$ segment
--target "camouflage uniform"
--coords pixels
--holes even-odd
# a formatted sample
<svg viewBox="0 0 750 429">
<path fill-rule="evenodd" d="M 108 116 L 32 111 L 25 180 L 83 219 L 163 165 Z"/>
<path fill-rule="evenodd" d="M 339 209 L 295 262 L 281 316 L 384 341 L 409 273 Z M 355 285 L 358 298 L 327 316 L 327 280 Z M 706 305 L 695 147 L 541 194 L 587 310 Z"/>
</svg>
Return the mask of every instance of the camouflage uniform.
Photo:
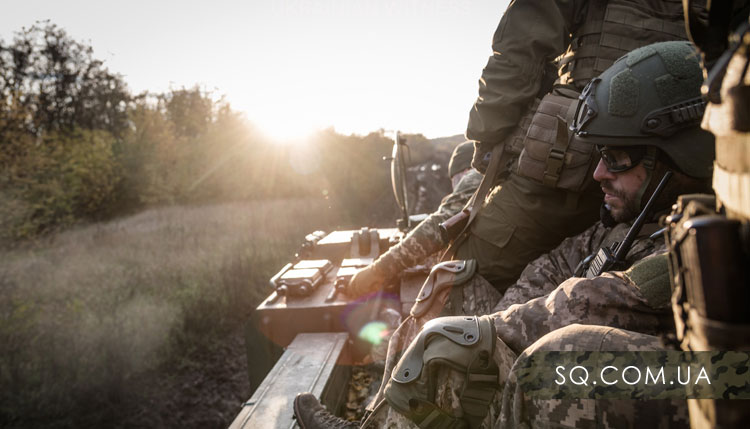
<svg viewBox="0 0 750 429">
<path fill-rule="evenodd" d="M 606 69 L 620 56 L 631 50 L 654 42 L 686 39 L 680 2 L 665 0 L 623 0 L 597 1 L 575 0 L 518 0 L 511 3 L 500 22 L 492 42 L 493 53 L 483 71 L 479 84 L 479 96 L 470 112 L 466 137 L 481 142 L 474 159 L 498 144 L 505 144 L 508 151 L 513 132 L 535 99 L 548 91 L 544 82 L 550 80 L 550 73 L 544 69 L 556 58 L 561 57 L 558 67 L 558 82 L 580 90 L 590 80 Z M 596 222 L 602 195 L 596 185 L 575 191 L 551 187 L 525 177 L 524 172 L 515 170 L 518 164 L 513 164 L 507 180 L 492 192 L 473 223 L 468 238 L 457 250 L 456 259 L 477 259 L 479 272 L 501 292 L 511 285 L 530 261 L 553 248 L 565 238 L 578 234 Z M 703 2 L 694 1 L 694 7 L 701 10 Z"/>
<path fill-rule="evenodd" d="M 474 275 L 468 282 L 458 287 L 452 287 L 436 298 L 434 303 L 422 311 L 418 311 L 417 305 L 412 308 L 411 313 L 396 329 L 388 340 L 387 352 L 384 367 L 383 380 L 389 380 L 391 374 L 401 358 L 403 352 L 418 334 L 427 321 L 443 316 L 489 314 L 493 311 L 492 306 L 500 299 L 500 295 L 493 286 L 480 275 Z M 382 401 L 387 382 L 383 382 L 380 386 L 377 393 L 367 407 L 367 411 L 372 411 L 378 403 Z M 394 411 L 394 418 L 408 420 Z"/>
<path fill-rule="evenodd" d="M 597 224 L 585 232 L 564 242 L 548 256 L 541 257 L 531 265 L 521 281 L 508 292 L 517 288 L 519 293 L 511 296 L 523 299 L 540 290 L 552 291 L 522 304 L 511 305 L 510 298 L 501 304 L 509 307 L 492 315 L 498 339 L 493 357 L 499 369 L 501 392 L 507 380 L 513 380 L 512 366 L 518 355 L 544 337 L 545 350 L 556 350 L 548 344 L 557 344 L 560 350 L 586 350 L 593 333 L 606 328 L 593 326 L 582 328 L 575 342 L 562 330 L 572 324 L 600 325 L 638 332 L 617 334 L 617 338 L 638 337 L 640 342 L 651 345 L 663 343 L 658 335 L 673 330 L 669 299 L 669 288 L 666 270 L 666 261 L 663 257 L 664 247 L 643 234 L 634 244 L 628 259 L 652 260 L 662 265 L 663 281 L 646 291 L 632 281 L 630 271 L 610 272 L 590 279 L 571 277 L 557 286 L 556 276 L 548 269 L 558 264 L 561 272 L 572 272 L 582 259 L 598 248 L 597 244 L 605 244 L 622 237 L 628 226 L 623 224 L 610 229 Z M 535 402 L 538 407 L 546 407 L 547 413 L 540 414 L 541 422 L 546 418 L 556 421 L 564 409 L 568 411 L 583 407 L 583 411 L 554 427 L 565 427 L 565 421 L 571 422 L 568 427 L 585 427 L 584 422 L 589 421 L 594 424 L 598 415 L 606 411 L 619 412 L 631 419 L 641 414 L 628 414 L 632 409 L 626 401 L 607 401 L 597 404 L 591 401 Z M 519 414 L 517 401 L 526 401 L 510 382 L 502 396 L 496 396 L 484 425 L 489 427 L 491 423 L 511 427 L 529 418 L 528 414 Z M 461 416 L 461 404 L 457 397 L 462 390 L 464 375 L 449 370 L 440 372 L 438 376 L 435 404 L 454 415 Z M 372 427 L 416 427 L 412 422 L 385 405 L 381 406 L 371 418 Z M 682 403 L 663 402 L 659 406 L 678 409 Z M 619 341 L 617 349 L 630 350 L 628 341 Z M 654 403 L 642 406 L 652 411 Z M 559 335 L 568 340 L 552 341 Z M 538 426 L 533 427 L 549 427 L 542 423 Z"/>
<path fill-rule="evenodd" d="M 519 356 L 503 342 L 497 341 L 493 358 L 499 369 L 498 392 L 490 406 L 481 427 L 506 428 L 612 428 L 629 427 L 684 428 L 688 427 L 687 409 L 684 401 L 672 400 L 654 400 L 648 401 L 625 399 L 620 400 L 568 399 L 537 399 L 526 396 L 517 383 L 518 374 L 525 362 L 533 353 L 574 349 L 590 351 L 643 351 L 664 350 L 664 341 L 658 337 L 625 330 L 602 326 L 573 324 L 557 330 L 544 336 L 523 351 Z M 460 394 L 464 376 L 454 371 L 443 371 L 438 376 L 435 401 L 455 415 L 461 415 Z M 404 428 L 417 428 L 414 423 L 386 406 L 371 421 L 371 427 Z"/>
<path fill-rule="evenodd" d="M 609 270 L 600 275 L 586 278 L 570 277 L 582 261 L 599 247 L 621 239 L 629 226 L 623 224 L 609 229 L 598 223 L 533 263 L 518 284 L 509 290 L 499 312 L 491 316 L 497 341 L 494 348 L 501 388 L 505 387 L 509 374 L 508 363 L 545 336 L 551 347 L 578 350 L 589 348 L 590 330 L 597 325 L 636 333 L 616 332 L 623 342 L 606 346 L 628 350 L 630 339 L 635 339 L 636 350 L 640 343 L 657 346 L 660 336 L 674 331 L 674 321 L 670 309 L 670 289 L 665 245 L 656 243 L 650 236 L 654 228 L 643 228 L 625 258 L 626 264 L 638 260 L 628 271 Z M 605 72 L 587 88 L 576 124 L 576 137 L 601 146 L 603 152 L 625 145 L 643 146 L 643 158 L 632 158 L 623 150 L 631 164 L 619 164 L 611 156 L 603 157 L 594 175 L 607 187 L 606 181 L 617 180 L 616 174 L 630 174 L 630 193 L 639 204 L 648 187 L 656 185 L 651 174 L 674 168 L 678 178 L 666 186 L 664 192 L 653 200 L 657 211 L 670 206 L 676 191 L 695 191 L 704 187 L 712 159 L 713 139 L 698 128 L 700 117 L 698 110 L 700 69 L 692 48 L 685 41 L 656 44 L 634 51 Z M 404 357 L 389 378 L 385 393 L 389 405 L 418 422 L 430 421 L 434 425 L 462 421 L 472 424 L 486 416 L 485 426 L 498 420 L 518 424 L 531 417 L 531 426 L 595 426 L 602 412 L 591 409 L 602 407 L 612 422 L 639 424 L 646 422 L 666 425 L 686 422 L 684 418 L 665 421 L 660 413 L 671 408 L 684 417 L 684 402 L 631 403 L 614 401 L 596 403 L 580 401 L 538 403 L 541 420 L 505 408 L 507 404 L 517 405 L 517 400 L 490 407 L 490 416 L 485 415 L 487 395 L 477 396 L 476 384 L 483 374 L 474 365 L 487 350 L 458 340 L 435 340 L 439 353 L 421 361 L 431 365 L 428 372 L 415 363 L 429 351 L 428 339 L 444 334 L 438 328 L 477 338 L 476 332 L 463 327 L 471 318 L 458 317 L 431 322 L 408 348 Z M 652 112 L 671 114 L 675 102 L 698 107 L 663 134 L 641 136 L 642 128 L 632 126 L 636 112 L 648 119 Z M 593 327 L 581 328 L 581 335 L 569 335 L 562 329 L 577 323 Z M 382 407 L 374 418 L 389 426 L 389 407 Z M 662 98 L 658 90 L 671 83 L 669 97 Z M 467 359 L 449 347 L 462 351 L 473 347 L 471 356 Z M 628 115 L 622 114 L 621 105 L 639 107 Z M 644 90 L 635 103 L 627 95 L 636 90 Z M 632 174 L 644 174 L 636 188 Z M 405 393 L 417 404 L 404 406 Z M 624 173 L 636 167 L 642 170 L 638 173 Z M 509 387 L 508 398 L 517 387 Z M 648 121 L 652 126 L 663 122 Z"/>
<path fill-rule="evenodd" d="M 480 173 L 473 169 L 462 177 L 455 190 L 443 199 L 437 211 L 431 214 L 408 234 L 403 240 L 380 256 L 374 263 L 382 271 L 390 274 L 402 272 L 406 268 L 412 267 L 424 261 L 426 257 L 440 251 L 445 245 L 441 236 L 439 224 L 461 211 L 477 188 L 482 178 Z"/>
<path fill-rule="evenodd" d="M 587 256 L 597 252 L 601 247 L 608 246 L 615 242 L 621 242 L 629 228 L 630 224 L 619 224 L 611 228 L 604 227 L 602 223 L 598 222 L 578 236 L 565 239 L 557 248 L 531 262 L 524 270 L 516 283 L 506 291 L 503 297 L 494 309 L 496 311 L 504 310 L 514 304 L 520 304 L 550 293 L 555 287 L 576 274 L 576 269 L 580 261 Z M 659 228 L 655 223 L 645 225 L 625 258 L 628 265 L 658 250 L 663 249 L 663 245 L 646 238 Z"/>
<path fill-rule="evenodd" d="M 601 326 L 587 326 L 574 324 L 557 330 L 542 337 L 524 351 L 507 374 L 507 378 L 500 381 L 504 388 L 493 404 L 486 422 L 497 428 L 546 427 L 594 428 L 645 427 L 671 428 L 688 427 L 687 410 L 684 401 L 670 400 L 653 400 L 649 401 L 625 399 L 616 400 L 606 399 L 537 399 L 526 396 L 517 383 L 517 376 L 525 361 L 535 352 L 568 350 L 603 351 L 648 351 L 663 350 L 665 346 L 663 341 L 657 337 L 630 331 Z"/>
</svg>

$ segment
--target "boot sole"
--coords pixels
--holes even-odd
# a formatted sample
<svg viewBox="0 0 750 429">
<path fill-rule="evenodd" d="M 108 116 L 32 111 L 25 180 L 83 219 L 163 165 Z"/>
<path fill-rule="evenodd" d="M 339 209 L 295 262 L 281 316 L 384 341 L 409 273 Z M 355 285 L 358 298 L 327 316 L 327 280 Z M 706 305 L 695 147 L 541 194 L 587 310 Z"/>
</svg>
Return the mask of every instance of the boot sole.
<svg viewBox="0 0 750 429">
<path fill-rule="evenodd" d="M 299 412 L 299 404 L 298 397 L 295 397 L 293 404 L 294 416 L 295 420 L 297 421 L 297 425 L 302 429 L 307 429 L 303 422 L 298 418 Z"/>
</svg>

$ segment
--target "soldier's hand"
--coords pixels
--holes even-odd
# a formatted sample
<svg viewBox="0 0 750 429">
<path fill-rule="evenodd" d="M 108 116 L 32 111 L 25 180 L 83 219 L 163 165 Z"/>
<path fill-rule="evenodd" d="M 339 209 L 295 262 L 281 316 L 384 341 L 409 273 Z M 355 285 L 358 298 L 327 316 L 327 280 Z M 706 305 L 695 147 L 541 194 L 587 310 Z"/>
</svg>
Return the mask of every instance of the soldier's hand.
<svg viewBox="0 0 750 429">
<path fill-rule="evenodd" d="M 359 297 L 378 290 L 382 288 L 387 280 L 387 276 L 374 264 L 370 264 L 356 273 L 352 278 L 346 290 L 347 294 L 353 297 Z"/>
<path fill-rule="evenodd" d="M 471 166 L 484 175 L 488 167 L 489 163 L 489 159 L 493 146 L 487 143 L 483 143 L 478 141 L 474 141 L 474 152 L 471 164 Z"/>
</svg>

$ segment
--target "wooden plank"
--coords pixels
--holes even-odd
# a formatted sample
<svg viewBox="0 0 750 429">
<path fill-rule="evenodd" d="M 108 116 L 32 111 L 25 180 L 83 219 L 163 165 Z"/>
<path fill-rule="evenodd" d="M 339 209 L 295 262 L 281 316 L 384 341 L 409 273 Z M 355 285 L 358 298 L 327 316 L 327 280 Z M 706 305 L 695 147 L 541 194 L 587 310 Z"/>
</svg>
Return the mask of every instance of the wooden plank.
<svg viewBox="0 0 750 429">
<path fill-rule="evenodd" d="M 347 371 L 348 367 L 335 365 L 345 350 L 348 338 L 347 333 L 305 333 L 297 335 L 268 375 L 246 403 L 229 428 L 233 429 L 246 428 L 265 428 L 286 429 L 298 427 L 293 417 L 293 400 L 298 392 L 311 392 L 325 401 L 330 410 L 335 411 L 339 406 L 349 377 L 339 372 Z"/>
</svg>

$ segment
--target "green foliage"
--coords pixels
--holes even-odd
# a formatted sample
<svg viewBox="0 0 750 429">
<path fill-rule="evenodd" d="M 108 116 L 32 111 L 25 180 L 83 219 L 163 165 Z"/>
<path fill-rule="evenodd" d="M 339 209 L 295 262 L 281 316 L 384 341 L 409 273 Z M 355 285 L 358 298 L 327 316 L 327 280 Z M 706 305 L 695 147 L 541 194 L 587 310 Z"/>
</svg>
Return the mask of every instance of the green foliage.
<svg viewBox="0 0 750 429">
<path fill-rule="evenodd" d="M 131 98 L 121 77 L 108 71 L 101 61 L 93 58 L 91 47 L 71 39 L 64 30 L 48 22 L 42 22 L 16 33 L 12 43 L 7 44 L 0 40 L 0 132 L 0 141 L 10 132 L 22 131 L 37 136 L 49 132 L 78 128 L 106 130 L 117 137 L 127 129 L 127 106 Z"/>
<path fill-rule="evenodd" d="M 20 138 L 25 147 L 22 155 L 18 156 L 3 170 L 0 187 L 3 203 L 0 207 L 0 238 L 7 240 L 32 237 L 51 228 L 70 225 L 80 218 L 93 219 L 107 212 L 114 198 L 113 192 L 119 179 L 118 169 L 113 152 L 114 138 L 105 131 L 78 130 L 68 133 L 49 133 L 34 143 L 28 136 Z"/>
<path fill-rule="evenodd" d="M 343 136 L 331 130 L 322 131 L 300 144 L 278 145 L 264 137 L 225 101 L 200 87 L 173 89 L 165 93 L 131 96 L 119 75 L 110 73 L 88 45 L 71 39 L 64 31 L 53 24 L 41 23 L 17 33 L 12 43 L 0 42 L 0 189 L 0 239 L 4 244 L 36 236 L 77 223 L 130 213 L 149 207 L 177 204 L 197 204 L 254 199 L 308 196 L 317 196 L 340 208 L 339 221 L 342 226 L 389 225 L 397 214 L 391 195 L 389 165 L 381 159 L 390 155 L 391 142 L 381 131 L 364 136 Z M 434 153 L 442 152 L 421 135 L 407 136 L 415 163 L 435 161 Z"/>
</svg>

